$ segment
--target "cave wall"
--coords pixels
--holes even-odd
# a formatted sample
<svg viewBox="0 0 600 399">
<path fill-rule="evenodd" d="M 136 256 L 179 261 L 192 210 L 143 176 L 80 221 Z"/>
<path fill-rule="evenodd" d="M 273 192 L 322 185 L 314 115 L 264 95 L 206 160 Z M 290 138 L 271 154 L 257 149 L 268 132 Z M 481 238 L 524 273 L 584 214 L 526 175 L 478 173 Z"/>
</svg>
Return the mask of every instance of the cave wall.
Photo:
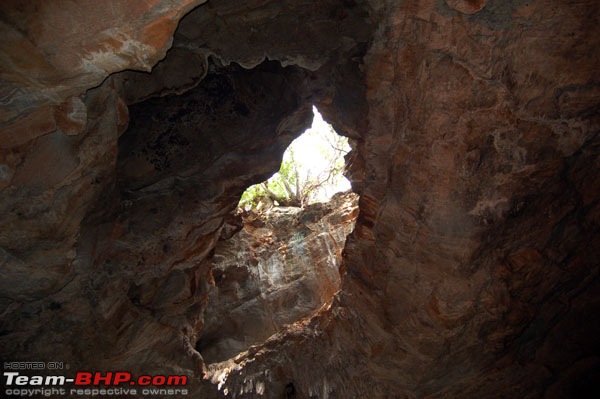
<svg viewBox="0 0 600 399">
<path fill-rule="evenodd" d="M 199 396 L 247 395 L 313 397 L 581 397 L 593 387 L 599 369 L 598 224 L 600 17 L 595 2 L 413 0 L 327 1 L 249 1 L 207 2 L 183 17 L 173 37 L 178 20 L 200 2 L 126 2 L 110 7 L 68 2 L 3 2 L 0 8 L 3 42 L 0 48 L 2 108 L 0 127 L 1 306 L 0 347 L 3 358 L 18 360 L 61 360 L 86 369 L 128 369 L 135 373 L 194 373 L 198 357 L 194 350 L 212 281 L 209 259 L 226 217 L 244 188 L 274 171 L 286 145 L 310 123 L 310 105 L 315 103 L 338 132 L 356 139 L 349 172 L 354 190 L 360 194 L 358 224 L 345 247 L 341 290 L 329 308 L 241 355 L 234 363 L 210 364 L 206 382 L 193 383 Z M 172 47 L 152 74 L 129 71 L 106 77 L 124 69 L 149 69 Z"/>
<path fill-rule="evenodd" d="M 62 0 L 49 2 L 41 0 L 23 2 L 18 0 L 6 0 L 0 7 L 0 33 L 3 39 L 0 49 L 2 68 L 0 127 L 1 148 L 9 148 L 23 144 L 37 137 L 59 130 L 65 131 L 82 130 L 78 125 L 85 124 L 85 108 L 81 97 L 87 89 L 97 86 L 109 75 L 128 68 L 149 71 L 165 54 L 171 45 L 173 34 L 180 18 L 198 4 L 202 4 L 206 0 L 183 0 L 175 6 L 171 1 L 163 0 L 150 2 L 141 0 L 114 2 L 108 5 Z"/>
<path fill-rule="evenodd" d="M 3 141 L 2 251 L 2 355 L 9 359 L 50 361 L 58 357 L 74 369 L 126 369 L 138 374 L 168 373 L 199 375 L 202 366 L 194 346 L 203 323 L 203 312 L 213 280 L 209 262 L 227 215 L 234 209 L 244 188 L 261 181 L 277 170 L 287 144 L 311 124 L 313 103 L 331 103 L 341 79 L 356 87 L 359 81 L 358 62 L 314 48 L 313 59 L 319 59 L 320 72 L 265 59 L 264 53 L 251 70 L 234 63 L 227 64 L 211 50 L 176 39 L 166 58 L 158 63 L 151 74 L 129 70 L 109 76 L 102 84 L 57 106 L 52 102 L 43 117 L 45 127 L 31 136 L 22 136 L 22 130 L 32 132 L 38 115 L 21 108 L 24 117 L 4 120 L 3 125 L 14 139 Z M 48 6 L 23 10 L 7 2 L 2 15 L 12 27 L 21 22 L 19 13 L 29 13 L 36 23 L 50 23 L 74 10 Z M 366 16 L 362 11 L 342 24 L 328 17 L 341 6 L 329 1 L 307 14 L 323 25 L 349 27 Z M 69 91 L 78 91 L 79 77 L 75 68 L 57 78 Z M 362 37 L 345 40 L 353 52 L 365 51 L 367 36 L 363 28 Z M 120 69 L 140 67 L 134 62 L 120 65 L 122 53 L 109 49 Z M 5 86 L 21 85 L 20 92 L 27 92 L 28 86 L 4 74 Z M 148 24 L 160 24 L 161 14 L 144 14 Z M 163 9 L 178 16 L 189 9 L 185 2 L 180 9 Z M 163 46 L 144 55 L 157 58 L 166 51 Z M 95 13 L 82 4 L 77 13 Z M 85 60 L 88 48 L 82 47 L 78 55 Z M 36 32 L 21 31 L 34 41 Z M 7 71 L 21 69 L 7 62 Z M 59 39 L 67 34 L 47 33 Z M 200 18 L 209 11 L 199 8 Z M 148 28 L 137 24 L 132 30 Z M 54 83 L 46 82 L 50 93 Z M 303 33 L 297 30 L 296 41 Z"/>
<path fill-rule="evenodd" d="M 366 140 L 368 188 L 361 192 L 361 216 L 354 236 L 347 246 L 349 275 L 377 293 L 381 324 L 395 337 L 386 343 L 403 354 L 374 362 L 390 362 L 399 380 L 419 396 L 450 397 L 485 397 L 496 391 L 500 397 L 577 397 L 591 386 L 589 377 L 598 371 L 598 347 L 592 331 L 597 331 L 598 281 L 598 180 L 589 173 L 599 164 L 596 152 L 598 141 L 598 39 L 594 27 L 599 15 L 590 4 L 558 2 L 445 2 L 401 6 L 387 18 L 393 29 L 379 30 L 380 36 L 367 58 L 368 103 L 388 105 L 369 108 L 369 135 Z M 475 3 L 483 7 L 478 13 L 465 12 L 454 3 L 464 6 Z M 388 52 L 392 42 L 396 51 Z"/>
<path fill-rule="evenodd" d="M 230 218 L 216 246 L 211 268 L 215 281 L 215 286 L 210 292 L 204 316 L 204 324 L 196 346 L 208 364 L 230 359 L 254 345 L 260 344 L 275 333 L 284 330 L 286 326 L 309 317 L 320 308 L 328 305 L 340 287 L 340 277 L 341 255 L 347 236 L 353 229 L 358 210 L 358 196 L 350 192 L 335 194 L 329 202 L 311 204 L 304 208 L 288 207 L 275 207 L 259 213 L 253 211 L 236 213 L 237 218 Z"/>
</svg>

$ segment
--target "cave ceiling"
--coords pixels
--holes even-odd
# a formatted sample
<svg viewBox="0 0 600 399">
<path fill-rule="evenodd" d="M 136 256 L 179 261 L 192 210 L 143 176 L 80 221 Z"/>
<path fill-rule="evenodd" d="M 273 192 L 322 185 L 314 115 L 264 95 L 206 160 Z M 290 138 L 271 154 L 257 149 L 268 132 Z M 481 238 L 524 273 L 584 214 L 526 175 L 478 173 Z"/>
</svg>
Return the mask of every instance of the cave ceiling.
<svg viewBox="0 0 600 399">
<path fill-rule="evenodd" d="M 600 317 L 599 263 L 600 255 L 600 14 L 595 1 L 393 0 L 113 1 L 8 1 L 0 4 L 0 315 L 0 354 L 9 361 L 62 361 L 77 370 L 127 370 L 135 374 L 189 374 L 188 397 L 405 398 L 564 398 L 598 394 Z M 339 133 L 353 139 L 347 174 L 359 198 L 356 224 L 341 253 L 340 289 L 326 306 L 230 359 L 201 364 L 202 332 L 215 281 L 211 270 L 215 249 L 244 189 L 274 174 L 289 143 L 310 126 L 314 104 Z"/>
</svg>

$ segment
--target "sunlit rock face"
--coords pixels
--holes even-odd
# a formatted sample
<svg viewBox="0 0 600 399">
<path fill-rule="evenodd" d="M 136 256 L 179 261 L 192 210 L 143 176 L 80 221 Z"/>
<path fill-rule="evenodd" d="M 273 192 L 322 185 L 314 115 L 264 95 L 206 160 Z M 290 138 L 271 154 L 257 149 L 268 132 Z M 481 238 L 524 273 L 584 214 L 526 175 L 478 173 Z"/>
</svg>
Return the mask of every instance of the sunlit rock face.
<svg viewBox="0 0 600 399">
<path fill-rule="evenodd" d="M 599 235 L 600 28 L 597 2 L 491 1 L 239 1 L 203 3 L 182 19 L 167 56 L 152 74 L 129 71 L 103 79 L 111 73 L 130 68 L 146 70 L 164 56 L 180 17 L 200 2 L 97 2 L 2 2 L 0 169 L 0 351 L 6 360 L 65 361 L 80 369 L 119 370 L 150 374 L 183 373 L 193 377 L 198 357 L 195 349 L 213 283 L 210 256 L 243 189 L 275 172 L 286 145 L 310 123 L 310 106 L 315 103 L 337 132 L 356 139 L 348 171 L 360 199 L 357 223 L 343 250 L 341 288 L 331 304 L 239 355 L 234 361 L 210 364 L 206 381 L 197 380 L 188 387 L 201 397 L 329 398 L 450 397 L 554 398 L 598 396 L 600 288 L 598 283 Z"/>
<path fill-rule="evenodd" d="M 357 213 L 357 196 L 351 192 L 334 196 L 328 204 L 317 203 L 304 208 L 273 208 L 267 213 L 258 214 L 248 213 L 243 215 L 243 228 L 235 235 L 218 243 L 213 258 L 212 271 L 215 281 L 215 287 L 210 294 L 205 315 L 205 322 L 197 347 L 207 361 L 211 363 L 228 359 L 247 349 L 251 345 L 261 343 L 274 333 L 283 329 L 286 324 L 291 324 L 311 315 L 318 309 L 330 303 L 335 292 L 339 290 L 341 254 L 347 235 L 352 231 Z"/>
</svg>

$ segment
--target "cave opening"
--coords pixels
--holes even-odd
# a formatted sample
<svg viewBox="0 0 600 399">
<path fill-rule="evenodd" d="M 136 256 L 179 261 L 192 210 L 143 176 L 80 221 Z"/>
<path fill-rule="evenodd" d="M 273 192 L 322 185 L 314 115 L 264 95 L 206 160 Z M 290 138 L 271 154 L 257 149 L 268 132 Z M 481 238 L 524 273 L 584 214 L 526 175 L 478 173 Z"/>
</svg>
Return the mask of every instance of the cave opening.
<svg viewBox="0 0 600 399">
<path fill-rule="evenodd" d="M 237 218 L 239 232 L 217 243 L 212 261 L 212 271 L 216 285 L 210 295 L 204 315 L 204 325 L 196 347 L 208 363 L 226 361 L 295 323 L 307 319 L 320 309 L 327 307 L 340 287 L 340 262 L 347 235 L 353 230 L 358 210 L 358 195 L 352 192 L 350 183 L 343 174 L 350 147 L 349 139 L 338 134 L 313 105 L 313 125 L 292 142 L 285 151 L 279 171 L 266 181 L 249 187 L 242 196 L 235 214 Z"/>
<path fill-rule="evenodd" d="M 123 369 L 132 375 L 188 377 L 189 398 L 531 397 L 600 397 L 596 382 L 600 373 L 600 173 L 600 31 L 598 2 L 449 0 L 411 2 L 374 0 L 274 1 L 109 1 L 3 1 L 0 5 L 0 100 L 0 276 L 0 350 L 10 367 L 37 390 L 30 373 L 65 379 L 49 364 L 66 364 L 65 377 L 79 370 L 96 370 L 103 375 Z M 323 225 L 303 223 L 318 214 L 319 204 L 290 213 L 280 235 L 267 231 L 274 218 L 246 218 L 252 233 L 242 251 L 236 250 L 229 218 L 245 188 L 274 174 L 286 147 L 309 124 L 311 104 L 317 104 L 340 133 L 357 140 L 350 168 L 353 188 L 361 195 L 361 215 L 345 247 L 343 288 L 327 311 L 239 356 L 235 367 L 209 368 L 210 381 L 191 378 L 201 358 L 193 348 L 201 331 L 200 347 L 209 361 L 244 348 L 260 333 L 266 336 L 289 314 L 281 304 L 302 305 L 300 293 L 311 288 L 302 271 L 305 259 L 315 260 L 310 248 L 298 244 L 310 237 L 328 254 Z M 211 263 L 226 259 L 226 269 L 214 269 L 219 291 L 213 291 Z M 292 261 L 283 274 L 266 273 L 283 259 Z M 210 294 L 212 301 L 202 328 Z"/>
<path fill-rule="evenodd" d="M 273 206 L 289 206 L 303 208 L 310 204 L 321 202 L 328 202 L 334 194 L 350 190 L 351 186 L 350 181 L 344 176 L 345 158 L 351 149 L 348 138 L 340 135 L 334 130 L 333 126 L 324 120 L 317 107 L 312 105 L 313 119 L 311 127 L 305 131 L 290 144 L 283 155 L 280 169 L 266 181 L 248 187 L 242 195 L 238 206 L 242 211 L 269 212 Z"/>
<path fill-rule="evenodd" d="M 112 78 L 124 88 L 124 97 L 128 99 L 129 124 L 118 140 L 117 185 L 120 194 L 119 221 L 126 228 L 114 257 L 137 258 L 128 243 L 144 242 L 152 251 L 152 256 L 144 256 L 131 280 L 127 295 L 135 309 L 160 308 L 159 317 L 175 318 L 183 340 L 190 367 L 197 367 L 194 355 L 199 352 L 212 371 L 225 369 L 231 359 L 300 323 L 309 320 L 318 310 L 328 308 L 340 286 L 341 254 L 358 214 L 358 195 L 349 191 L 336 194 L 327 202 L 314 202 L 343 188 L 328 187 L 322 195 L 292 204 L 281 201 L 268 208 L 268 212 L 240 211 L 237 205 L 244 190 L 252 184 L 264 181 L 280 168 L 285 149 L 314 121 L 311 103 L 318 105 L 350 142 L 352 149 L 360 145 L 360 135 L 354 127 L 362 119 L 348 99 L 354 98 L 351 91 L 341 91 L 329 75 L 351 79 L 358 73 L 354 67 L 327 66 L 317 72 L 267 59 L 250 69 L 235 63 L 226 64 L 214 57 L 207 57 L 205 72 L 194 87 L 178 92 L 160 91 L 149 94 L 146 78 L 162 80 L 160 75 L 140 76 L 139 72 L 128 72 Z M 351 151 L 333 161 L 339 173 L 356 158 L 356 152 Z M 342 146 L 342 139 L 319 116 L 316 121 L 337 139 L 324 145 Z M 309 147 L 309 164 L 319 156 L 319 151 Z M 148 275 L 164 269 L 167 279 Z M 161 349 L 167 354 L 182 350 L 178 347 Z M 164 68 L 169 69 L 173 58 L 164 59 Z M 182 74 L 197 75 L 184 68 Z M 190 309 L 181 316 L 183 307 Z"/>
</svg>

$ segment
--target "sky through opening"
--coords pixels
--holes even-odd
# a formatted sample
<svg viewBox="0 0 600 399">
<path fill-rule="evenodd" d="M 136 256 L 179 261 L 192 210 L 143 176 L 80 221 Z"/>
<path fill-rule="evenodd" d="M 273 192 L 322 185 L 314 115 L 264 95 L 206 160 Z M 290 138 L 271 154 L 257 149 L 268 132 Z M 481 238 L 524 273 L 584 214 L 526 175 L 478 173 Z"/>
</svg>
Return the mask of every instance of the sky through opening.
<svg viewBox="0 0 600 399">
<path fill-rule="evenodd" d="M 287 180 L 288 185 L 294 192 L 296 188 L 296 175 L 301 189 L 306 188 L 306 195 L 302 205 L 318 202 L 326 202 L 336 193 L 346 191 L 351 188 L 350 182 L 341 174 L 345 164 L 344 156 L 350 151 L 348 139 L 337 134 L 331 125 L 323 119 L 317 108 L 313 106 L 313 112 L 314 116 L 312 126 L 290 144 L 284 154 L 280 171 L 276 173 L 266 182 L 266 186 L 274 192 L 286 193 L 283 180 Z M 264 192 L 264 186 L 260 184 L 249 187 L 243 196 L 240 204 L 248 204 L 251 199 Z"/>
</svg>

